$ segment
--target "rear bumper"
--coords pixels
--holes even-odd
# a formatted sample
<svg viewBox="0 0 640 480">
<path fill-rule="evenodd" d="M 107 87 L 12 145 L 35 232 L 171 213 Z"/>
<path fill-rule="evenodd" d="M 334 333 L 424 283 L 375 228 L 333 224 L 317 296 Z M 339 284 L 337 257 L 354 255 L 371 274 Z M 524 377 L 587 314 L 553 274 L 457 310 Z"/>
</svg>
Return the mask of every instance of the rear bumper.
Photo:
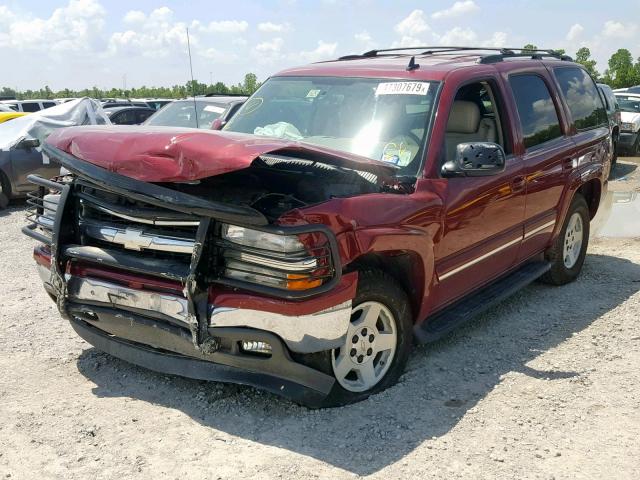
<svg viewBox="0 0 640 480">
<path fill-rule="evenodd" d="M 268 333 L 247 329 L 226 329 L 213 332 L 217 337 L 236 345 L 243 339 L 250 340 L 268 341 L 272 345 L 273 353 L 271 357 L 265 358 L 229 351 L 219 351 L 199 358 L 165 350 L 160 347 L 168 341 L 175 343 L 176 339 L 162 338 L 172 334 L 148 325 L 146 326 L 135 321 L 128 325 L 133 336 L 142 335 L 147 340 L 159 345 L 155 347 L 114 336 L 94 325 L 101 323 L 104 328 L 117 330 L 118 319 L 127 321 L 114 312 L 103 311 L 96 315 L 97 320 L 87 321 L 74 316 L 71 320 L 71 325 L 79 336 L 98 349 L 130 363 L 158 372 L 203 380 L 242 384 L 260 388 L 310 407 L 320 407 L 332 388 L 335 381 L 333 377 L 292 361 L 282 343 L 276 337 Z M 194 355 L 198 353 L 192 346 Z"/>
</svg>

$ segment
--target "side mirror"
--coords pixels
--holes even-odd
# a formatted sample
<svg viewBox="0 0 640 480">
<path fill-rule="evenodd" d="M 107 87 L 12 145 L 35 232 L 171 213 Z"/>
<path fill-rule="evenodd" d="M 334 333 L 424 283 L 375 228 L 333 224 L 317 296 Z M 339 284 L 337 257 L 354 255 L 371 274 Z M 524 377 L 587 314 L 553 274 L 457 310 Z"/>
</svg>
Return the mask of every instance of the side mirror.
<svg viewBox="0 0 640 480">
<path fill-rule="evenodd" d="M 506 155 L 502 147 L 496 143 L 488 142 L 470 142 L 468 143 L 462 143 L 457 145 L 455 159 L 447 162 L 442 166 L 441 173 L 443 177 L 463 177 L 486 176 L 495 175 L 504 171 L 506 166 Z"/>
<path fill-rule="evenodd" d="M 30 138 L 25 138 L 16 145 L 16 149 L 17 148 L 28 150 L 35 148 L 40 146 L 40 142 L 38 139 Z"/>
<path fill-rule="evenodd" d="M 220 118 L 217 118 L 212 122 L 210 130 L 221 130 L 224 126 L 226 123 L 226 121 L 225 121 Z"/>
</svg>

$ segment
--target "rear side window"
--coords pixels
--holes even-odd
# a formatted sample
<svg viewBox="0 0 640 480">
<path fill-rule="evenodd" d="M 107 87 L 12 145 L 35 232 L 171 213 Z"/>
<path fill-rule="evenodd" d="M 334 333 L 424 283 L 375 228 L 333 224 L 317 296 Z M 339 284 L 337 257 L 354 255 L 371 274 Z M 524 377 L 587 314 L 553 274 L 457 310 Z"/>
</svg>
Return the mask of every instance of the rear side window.
<svg viewBox="0 0 640 480">
<path fill-rule="evenodd" d="M 522 128 L 525 148 L 530 148 L 561 136 L 561 132 L 558 115 L 547 86 L 540 76 L 529 74 L 511 76 L 509 80 L 516 104 Z"/>
<path fill-rule="evenodd" d="M 607 123 L 607 115 L 602 101 L 598 93 L 597 88 L 590 76 L 585 71 L 580 68 L 572 67 L 566 68 L 557 68 L 554 70 L 562 93 L 568 106 L 575 125 L 576 129 L 581 130 L 593 128 Z"/>
<path fill-rule="evenodd" d="M 55 102 L 43 102 L 43 108 L 49 108 L 53 107 L 57 105 Z"/>
</svg>

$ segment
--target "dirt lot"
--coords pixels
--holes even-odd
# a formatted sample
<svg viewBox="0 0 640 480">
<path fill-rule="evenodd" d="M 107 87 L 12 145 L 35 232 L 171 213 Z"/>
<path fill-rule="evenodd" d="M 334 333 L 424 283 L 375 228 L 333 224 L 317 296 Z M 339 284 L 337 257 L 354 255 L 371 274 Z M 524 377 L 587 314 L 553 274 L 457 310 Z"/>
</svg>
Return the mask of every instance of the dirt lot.
<svg viewBox="0 0 640 480">
<path fill-rule="evenodd" d="M 640 467 L 640 243 L 640 161 L 625 161 L 617 167 L 605 208 L 592 227 L 595 232 L 591 245 L 581 279 L 561 289 L 534 284 L 439 343 L 417 348 L 399 385 L 362 403 L 334 410 L 310 411 L 254 389 L 169 377 L 140 369 L 96 351 L 76 336 L 43 291 L 29 255 L 34 243 L 21 235 L 22 206 L 0 212 L 0 478 L 28 479 L 100 479 L 353 478 L 361 475 L 376 478 L 448 478 L 639 479 Z"/>
</svg>

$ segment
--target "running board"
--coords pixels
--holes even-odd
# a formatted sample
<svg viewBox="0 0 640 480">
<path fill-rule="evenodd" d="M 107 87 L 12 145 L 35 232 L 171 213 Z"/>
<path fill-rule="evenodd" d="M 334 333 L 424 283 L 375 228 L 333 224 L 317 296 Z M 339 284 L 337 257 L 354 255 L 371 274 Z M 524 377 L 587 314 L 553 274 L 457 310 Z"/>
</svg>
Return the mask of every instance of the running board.
<svg viewBox="0 0 640 480">
<path fill-rule="evenodd" d="M 550 270 L 552 264 L 540 261 L 530 263 L 482 288 L 434 315 L 421 324 L 414 327 L 414 335 L 418 343 L 426 343 L 438 340 L 462 324 L 504 300 L 526 286 Z"/>
</svg>

